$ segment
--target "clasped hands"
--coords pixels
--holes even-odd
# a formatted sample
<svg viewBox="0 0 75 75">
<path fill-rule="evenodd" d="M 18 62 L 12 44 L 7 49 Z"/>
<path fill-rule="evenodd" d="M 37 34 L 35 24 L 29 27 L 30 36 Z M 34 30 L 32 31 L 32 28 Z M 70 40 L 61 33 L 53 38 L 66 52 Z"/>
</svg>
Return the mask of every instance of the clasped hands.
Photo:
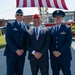
<svg viewBox="0 0 75 75">
<path fill-rule="evenodd" d="M 18 56 L 19 56 L 23 55 L 24 51 L 23 49 L 18 49 L 16 52 Z"/>
<path fill-rule="evenodd" d="M 58 57 L 62 54 L 58 51 L 53 51 L 53 55 L 56 57 Z"/>
<path fill-rule="evenodd" d="M 34 55 L 36 59 L 40 59 L 42 55 L 40 52 L 35 52 Z"/>
</svg>

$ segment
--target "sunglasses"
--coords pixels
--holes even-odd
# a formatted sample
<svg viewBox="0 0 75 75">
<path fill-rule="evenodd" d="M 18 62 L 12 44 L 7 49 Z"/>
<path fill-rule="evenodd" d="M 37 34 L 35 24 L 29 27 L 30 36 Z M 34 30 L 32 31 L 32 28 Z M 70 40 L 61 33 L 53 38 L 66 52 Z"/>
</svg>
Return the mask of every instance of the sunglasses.
<svg viewBox="0 0 75 75">
<path fill-rule="evenodd" d="M 24 16 L 21 14 L 16 14 L 16 16 Z"/>
</svg>

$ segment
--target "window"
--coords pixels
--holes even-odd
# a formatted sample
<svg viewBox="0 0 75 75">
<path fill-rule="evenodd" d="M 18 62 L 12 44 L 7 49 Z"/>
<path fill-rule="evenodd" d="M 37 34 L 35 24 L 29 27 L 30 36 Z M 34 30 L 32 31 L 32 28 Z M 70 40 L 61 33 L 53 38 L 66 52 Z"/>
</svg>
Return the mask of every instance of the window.
<svg viewBox="0 0 75 75">
<path fill-rule="evenodd" d="M 54 18 L 51 16 L 49 16 L 48 19 L 49 19 L 49 23 L 54 23 Z"/>
<path fill-rule="evenodd" d="M 74 22 L 74 16 L 72 15 L 67 15 L 64 17 L 65 21 L 66 22 L 70 20 L 73 20 Z"/>
</svg>

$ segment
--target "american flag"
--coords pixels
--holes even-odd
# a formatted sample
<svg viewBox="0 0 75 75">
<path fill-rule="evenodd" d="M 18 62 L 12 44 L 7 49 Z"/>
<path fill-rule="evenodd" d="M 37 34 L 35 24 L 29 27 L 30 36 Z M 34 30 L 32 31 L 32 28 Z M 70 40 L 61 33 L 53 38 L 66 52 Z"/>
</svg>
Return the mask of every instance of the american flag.
<svg viewBox="0 0 75 75">
<path fill-rule="evenodd" d="M 54 8 L 67 9 L 65 10 L 69 9 L 67 8 L 65 0 L 16 0 L 16 7 L 47 7 Z"/>
</svg>

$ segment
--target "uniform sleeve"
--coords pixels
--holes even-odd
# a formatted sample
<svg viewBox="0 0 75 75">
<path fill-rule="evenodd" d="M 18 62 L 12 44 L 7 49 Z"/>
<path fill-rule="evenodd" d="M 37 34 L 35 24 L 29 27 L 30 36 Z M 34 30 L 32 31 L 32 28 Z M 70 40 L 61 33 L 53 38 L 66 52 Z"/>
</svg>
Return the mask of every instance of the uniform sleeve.
<svg viewBox="0 0 75 75">
<path fill-rule="evenodd" d="M 7 23 L 6 32 L 6 42 L 8 46 L 13 53 L 17 50 L 17 48 L 14 43 L 13 41 L 12 34 L 12 27 L 11 23 Z"/>
<path fill-rule="evenodd" d="M 33 49 L 31 45 L 30 35 L 27 31 L 27 39 L 26 44 L 27 50 L 28 50 L 31 55 L 33 50 Z"/>
<path fill-rule="evenodd" d="M 64 55 L 68 52 L 69 49 L 70 51 L 70 48 L 72 40 L 72 32 L 70 26 L 67 30 L 67 34 L 66 32 L 67 36 L 66 34 L 66 40 L 64 44 L 60 50 L 61 54 Z"/>
<path fill-rule="evenodd" d="M 50 43 L 49 48 L 49 49 L 52 54 L 54 50 L 55 51 L 55 49 L 53 47 L 52 43 Z M 50 38 L 50 42 L 52 42 L 51 30 L 51 27 L 49 30 Z"/>
</svg>

